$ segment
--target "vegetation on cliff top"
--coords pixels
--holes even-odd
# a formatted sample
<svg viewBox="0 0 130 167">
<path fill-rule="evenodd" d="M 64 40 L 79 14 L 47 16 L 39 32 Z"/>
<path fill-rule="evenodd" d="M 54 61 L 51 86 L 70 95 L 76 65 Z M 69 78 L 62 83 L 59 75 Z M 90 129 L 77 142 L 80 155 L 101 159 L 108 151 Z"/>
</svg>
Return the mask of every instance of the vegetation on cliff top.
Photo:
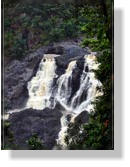
<svg viewBox="0 0 130 167">
<path fill-rule="evenodd" d="M 44 45 L 48 45 L 61 40 L 70 39 L 77 37 L 82 34 L 81 33 L 81 26 L 86 22 L 85 18 L 75 17 L 75 9 L 73 5 L 69 3 L 61 4 L 29 4 L 27 5 L 23 3 L 19 3 L 12 7 L 5 6 L 4 11 L 4 40 L 5 56 L 17 59 L 27 55 L 28 52 L 31 52 L 40 47 Z M 79 24 L 76 24 L 78 20 Z"/>
</svg>

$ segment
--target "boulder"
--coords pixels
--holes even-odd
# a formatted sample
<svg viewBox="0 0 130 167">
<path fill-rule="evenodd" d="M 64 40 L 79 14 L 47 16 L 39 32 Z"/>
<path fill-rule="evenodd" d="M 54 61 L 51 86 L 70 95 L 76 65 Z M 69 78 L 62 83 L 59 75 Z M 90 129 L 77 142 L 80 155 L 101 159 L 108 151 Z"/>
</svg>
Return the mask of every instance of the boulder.
<svg viewBox="0 0 130 167">
<path fill-rule="evenodd" d="M 83 59 L 84 55 L 88 53 L 89 52 L 85 49 L 80 47 L 80 45 L 79 47 L 77 43 L 67 42 L 60 42 L 62 43 L 55 44 L 54 47 L 55 49 L 52 50 L 57 50 L 61 51 L 60 54 L 62 56 L 56 57 L 56 61 L 57 67 L 58 67 L 56 71 L 57 75 L 62 75 L 65 71 L 65 70 L 67 67 L 69 62 L 75 60 L 79 60 L 78 63 L 78 68 L 82 67 L 81 68 L 82 70 L 83 66 L 83 61 L 84 61 Z M 59 52 L 54 52 L 57 53 Z"/>
</svg>

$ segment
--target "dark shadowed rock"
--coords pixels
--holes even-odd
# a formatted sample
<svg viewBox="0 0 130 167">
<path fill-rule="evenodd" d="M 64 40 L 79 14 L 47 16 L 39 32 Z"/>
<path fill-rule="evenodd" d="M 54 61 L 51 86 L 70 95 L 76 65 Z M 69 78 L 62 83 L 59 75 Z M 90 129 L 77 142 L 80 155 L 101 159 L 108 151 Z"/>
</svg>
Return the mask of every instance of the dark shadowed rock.
<svg viewBox="0 0 130 167">
<path fill-rule="evenodd" d="M 79 46 L 77 45 L 78 46 L 74 45 L 66 45 L 66 47 L 64 53 L 64 54 L 70 58 L 72 58 L 80 56 L 84 56 L 86 54 L 86 50 L 85 50 Z"/>
<path fill-rule="evenodd" d="M 64 111 L 66 109 L 57 101 L 55 108 L 60 111 Z"/>
<path fill-rule="evenodd" d="M 49 46 L 46 52 L 46 54 L 55 54 L 62 55 L 64 52 L 64 47 L 60 46 Z"/>
<path fill-rule="evenodd" d="M 71 99 L 74 95 L 77 90 L 79 89 L 80 85 L 80 80 L 84 66 L 84 58 L 82 57 L 80 58 L 78 58 L 76 64 L 77 62 L 77 67 L 73 70 L 72 75 L 72 84 L 71 85 L 72 89 L 72 93 L 70 97 L 70 101 Z"/>
<path fill-rule="evenodd" d="M 86 111 L 84 111 L 80 113 L 75 119 L 74 125 L 75 124 L 80 124 L 80 125 L 84 123 L 88 123 L 89 119 L 89 113 Z"/>
<path fill-rule="evenodd" d="M 54 45 L 55 49 L 56 47 L 63 48 L 61 49 L 63 53 L 60 55 L 63 55 L 56 58 L 56 63 L 58 67 L 56 71 L 56 72 L 58 75 L 62 75 L 65 71 L 65 70 L 67 67 L 69 62 L 75 60 L 82 59 L 84 55 L 88 53 L 86 49 L 84 49 L 79 46 L 77 45 L 79 44 L 68 42 L 62 42 Z M 80 67 L 80 66 L 81 65 L 77 66 Z M 82 62 L 81 63 L 82 65 Z"/>
<path fill-rule="evenodd" d="M 71 113 L 70 115 L 69 113 L 66 117 L 67 121 L 70 122 L 72 117 Z"/>
<path fill-rule="evenodd" d="M 52 110 L 47 108 L 42 111 L 30 109 L 27 109 L 23 111 L 11 114 L 9 118 L 10 124 L 11 122 L 10 131 L 12 131 L 13 132 L 14 142 L 17 145 L 24 148 L 27 148 L 27 142 L 30 137 L 34 134 L 38 134 L 37 135 L 44 143 L 45 148 L 50 149 L 54 146 L 58 137 L 58 134 L 60 130 L 61 125 L 60 124 L 60 119 L 62 115 L 58 110 L 54 109 Z"/>
</svg>

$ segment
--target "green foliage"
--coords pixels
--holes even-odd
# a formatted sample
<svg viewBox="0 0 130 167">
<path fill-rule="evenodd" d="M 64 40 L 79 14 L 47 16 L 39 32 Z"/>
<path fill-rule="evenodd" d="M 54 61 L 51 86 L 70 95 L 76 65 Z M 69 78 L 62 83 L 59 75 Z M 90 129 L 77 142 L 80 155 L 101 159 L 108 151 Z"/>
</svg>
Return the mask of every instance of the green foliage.
<svg viewBox="0 0 130 167">
<path fill-rule="evenodd" d="M 18 35 L 17 37 L 13 35 L 15 34 L 14 33 L 10 31 L 9 31 L 5 33 L 4 39 L 5 55 L 15 58 L 19 59 L 23 57 L 24 56 L 25 56 L 27 49 L 26 39 L 22 39 L 20 36 L 20 39 Z"/>
<path fill-rule="evenodd" d="M 76 36 L 76 30 L 78 33 L 78 28 L 79 27 L 75 26 L 75 22 L 76 23 L 74 19 L 69 19 L 68 21 L 64 22 L 63 26 L 62 24 L 64 31 L 65 32 L 63 32 L 65 37 L 67 37 L 71 38 Z"/>
<path fill-rule="evenodd" d="M 8 141 L 11 142 L 13 141 L 13 133 L 11 132 L 9 128 L 10 128 L 10 123 L 7 119 L 7 122 L 5 119 L 4 123 L 3 127 L 4 125 L 4 135 L 8 137 Z"/>
<path fill-rule="evenodd" d="M 52 29 L 49 35 L 49 40 L 53 42 L 56 41 L 54 42 L 60 41 L 58 40 L 63 38 L 62 30 L 58 28 L 53 28 L 55 29 Z"/>
<path fill-rule="evenodd" d="M 111 10 L 112 9 L 108 9 L 109 13 L 109 15 L 107 16 L 104 15 L 102 9 L 102 7 L 100 5 L 96 7 L 88 7 L 83 9 L 80 14 L 87 18 L 86 19 L 87 23 L 82 26 L 81 30 L 84 34 L 85 32 L 86 38 L 83 40 L 82 45 L 83 47 L 90 46 L 92 50 L 97 51 L 101 51 L 105 49 L 106 48 L 111 48 L 110 39 L 108 35 L 108 32 L 110 35 L 109 29 L 110 31 L 111 25 L 111 18 L 110 20 L 111 12 L 110 14 Z M 107 23 L 106 21 L 107 19 Z"/>
<path fill-rule="evenodd" d="M 44 149 L 43 144 L 43 143 L 39 137 L 35 134 L 27 141 L 27 142 L 30 149 L 33 150 L 39 150 Z"/>
<path fill-rule="evenodd" d="M 7 28 L 10 27 L 11 23 L 11 20 L 8 18 L 7 17 L 4 21 L 4 25 L 6 29 Z"/>
<path fill-rule="evenodd" d="M 97 6 L 99 7 L 85 8 L 81 10 L 81 15 L 85 16 L 87 21 L 82 27 L 81 30 L 85 35 L 87 37 L 83 40 L 82 45 L 84 47 L 89 46 L 93 51 L 97 51 L 98 53 L 97 60 L 100 64 L 99 69 L 95 71 L 96 77 L 103 83 L 102 88 L 104 93 L 103 96 L 97 98 L 94 103 L 95 112 L 90 114 L 89 124 L 82 125 L 78 128 L 76 134 L 75 131 L 75 124 L 71 125 L 71 128 L 68 128 L 68 132 L 66 138 L 66 142 L 68 145 L 69 149 L 113 149 L 113 145 L 112 143 L 113 139 L 113 135 L 112 126 L 113 126 L 112 107 L 113 102 L 112 95 L 113 94 L 112 85 L 113 74 L 112 67 L 113 66 L 112 61 L 112 53 L 111 34 L 108 33 L 112 31 L 111 28 L 112 28 L 111 21 L 111 10 L 108 6 L 107 8 L 108 12 L 108 15 L 103 15 L 102 10 L 101 6 Z M 79 132 L 82 130 L 82 133 Z"/>
<path fill-rule="evenodd" d="M 98 47 L 99 45 L 99 41 L 95 38 L 85 38 L 87 39 L 83 39 L 85 40 L 83 41 L 81 46 L 85 47 L 88 46 L 91 48 L 93 48 L 93 46 Z"/>
<path fill-rule="evenodd" d="M 16 39 L 14 42 L 14 44 L 12 48 L 11 49 L 12 53 L 11 51 L 11 55 L 12 55 L 17 58 L 19 59 L 26 55 L 26 48 L 27 50 L 26 40 L 24 39 Z"/>
<path fill-rule="evenodd" d="M 14 7 L 18 2 L 18 0 L 3 0 L 5 8 L 6 7 Z"/>
<path fill-rule="evenodd" d="M 3 132 L 1 138 L 2 140 L 1 149 L 5 150 L 9 150 L 14 149 L 14 150 L 18 148 L 17 147 L 13 142 L 14 142 L 14 137 L 13 133 L 10 129 L 11 124 L 10 123 L 8 120 L 4 120 L 4 122 L 2 119 L 2 130 Z"/>
<path fill-rule="evenodd" d="M 18 59 L 24 56 L 29 52 L 30 52 L 36 48 L 45 45 L 55 42 L 70 38 L 74 38 L 81 34 L 81 26 L 86 22 L 86 18 L 82 19 L 82 17 L 78 16 L 80 17 L 75 18 L 75 10 L 74 5 L 70 4 L 71 3 L 55 4 L 38 4 L 40 3 L 35 4 L 31 3 L 27 5 L 25 4 L 27 3 L 22 3 L 18 2 L 20 3 L 13 4 L 12 9 L 10 5 L 6 5 L 5 7 L 4 24 L 4 39 L 5 55 L 15 59 L 18 58 Z M 24 31 L 28 31 L 28 32 L 24 38 Z"/>
</svg>

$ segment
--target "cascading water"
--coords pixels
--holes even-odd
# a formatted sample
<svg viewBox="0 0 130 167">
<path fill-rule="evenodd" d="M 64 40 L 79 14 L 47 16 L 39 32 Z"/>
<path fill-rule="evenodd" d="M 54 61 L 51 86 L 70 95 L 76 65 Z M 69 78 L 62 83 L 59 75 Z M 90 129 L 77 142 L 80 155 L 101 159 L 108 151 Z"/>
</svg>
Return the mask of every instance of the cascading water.
<svg viewBox="0 0 130 167">
<path fill-rule="evenodd" d="M 94 111 L 94 107 L 91 103 L 96 97 L 102 95 L 102 91 L 100 91 L 96 88 L 102 86 L 101 82 L 95 78 L 95 73 L 92 71 L 98 69 L 99 64 L 96 61 L 96 57 L 94 54 L 86 55 L 84 57 L 85 63 L 84 61 L 84 66 L 80 79 L 80 84 L 79 89 L 75 92 L 73 92 L 73 96 L 71 98 L 72 92 L 72 80 L 73 70 L 76 70 L 77 66 L 77 61 L 75 60 L 70 62 L 64 74 L 58 77 L 56 74 L 56 70 L 57 66 L 56 67 L 55 57 L 59 55 L 53 55 L 49 54 L 51 55 L 44 55 L 44 56 L 39 65 L 39 66 L 38 70 L 36 74 L 28 84 L 29 99 L 28 99 L 26 107 L 35 109 L 42 110 L 47 107 L 49 108 L 53 108 L 56 106 L 57 102 L 61 104 L 64 108 L 64 111 L 60 111 L 64 114 L 63 115 L 61 119 L 61 130 L 58 137 L 57 142 L 60 146 L 61 144 L 63 149 L 66 149 L 66 145 L 64 140 L 68 125 L 69 121 L 67 119 L 67 114 L 71 114 L 71 121 L 75 119 L 73 118 L 83 111 L 85 111 L 91 112 L 93 109 Z M 54 78 L 56 81 L 56 85 L 53 84 Z M 53 95 L 53 105 L 51 100 L 52 96 L 52 93 Z M 52 92 L 56 92 L 54 94 Z"/>
<path fill-rule="evenodd" d="M 99 64 L 97 63 L 96 62 L 96 56 L 94 55 L 85 55 L 84 57 L 85 61 L 84 68 L 81 77 L 80 82 L 80 86 L 78 91 L 76 92 L 74 97 L 72 98 L 70 106 L 67 108 L 73 112 L 72 114 L 71 121 L 69 122 L 73 122 L 75 117 L 80 113 L 85 110 L 89 112 L 94 111 L 94 106 L 91 104 L 97 96 L 99 96 L 103 95 L 103 93 L 100 89 L 100 91 L 96 88 L 101 88 L 102 86 L 101 82 L 95 78 L 95 73 L 92 71 L 98 69 Z M 69 123 L 66 118 L 66 112 L 61 119 L 61 123 L 62 127 L 58 138 L 57 143 L 62 146 L 62 149 L 66 149 L 67 147 L 66 143 L 65 142 L 65 137 L 67 133 L 68 123 Z M 83 101 L 84 102 L 81 102 L 81 98 L 84 92 L 85 96 L 86 94 L 85 98 L 86 97 Z M 84 70 L 87 68 L 85 67 L 88 67 L 88 71 Z"/>
<path fill-rule="evenodd" d="M 85 55 L 84 57 L 85 59 L 84 70 L 83 70 L 80 82 L 80 87 L 78 91 L 76 93 L 71 102 L 71 108 L 75 108 L 73 107 L 76 106 L 75 110 L 74 110 L 77 114 L 85 110 L 89 112 L 92 110 L 93 110 L 93 105 L 91 105 L 91 103 L 97 96 L 102 95 L 102 92 L 99 92 L 97 89 L 97 87 L 100 87 L 100 89 L 102 85 L 100 81 L 95 78 L 95 73 L 92 71 L 98 69 L 99 64 L 96 63 L 96 59 L 95 55 Z M 86 95 L 84 101 L 80 103 L 81 99 L 81 98 L 84 93 Z M 85 71 L 86 67 L 88 67 L 88 71 Z"/>
<path fill-rule="evenodd" d="M 73 70 L 76 66 L 76 61 L 71 61 L 73 62 L 70 62 L 67 69 L 66 70 L 65 74 L 64 74 L 61 76 L 60 77 L 57 81 L 58 86 L 56 95 L 56 100 L 59 101 L 62 106 L 67 110 L 71 110 L 71 109 L 68 105 L 68 99 L 70 98 L 72 91 L 72 86 L 71 88 L 72 80 L 72 72 Z"/>
<path fill-rule="evenodd" d="M 47 107 L 50 107 L 51 105 L 50 99 L 52 91 L 53 87 L 52 89 L 53 80 L 56 76 L 55 72 L 56 68 L 56 65 L 54 57 L 58 56 L 56 55 L 44 55 L 44 56 L 40 63 L 38 70 L 36 74 L 28 84 L 29 100 L 28 98 L 27 104 L 27 108 L 31 108 L 41 110 Z"/>
<path fill-rule="evenodd" d="M 74 61 L 70 62 L 67 69 L 66 70 L 65 74 L 62 75 L 57 81 L 58 85 L 57 83 L 58 90 L 56 94 L 56 100 L 61 103 L 60 104 L 64 106 L 65 109 L 69 111 L 73 111 L 76 114 L 80 113 L 82 111 L 86 110 L 89 112 L 92 107 L 91 103 L 93 99 L 97 96 L 103 94 L 97 90 L 97 87 L 101 87 L 102 85 L 100 81 L 95 78 L 95 75 L 93 71 L 94 70 L 98 69 L 99 64 L 96 63 L 96 57 L 93 55 L 85 55 L 84 57 L 85 61 L 84 66 L 80 80 L 80 85 L 79 89 L 75 93 L 74 97 L 72 97 L 71 102 L 68 103 L 68 99 L 69 99 L 72 93 L 72 73 L 74 69 L 75 67 L 76 69 L 76 61 Z M 81 99 L 84 93 L 85 98 L 81 101 L 81 100 Z M 87 66 L 89 71 L 86 71 Z"/>
</svg>

